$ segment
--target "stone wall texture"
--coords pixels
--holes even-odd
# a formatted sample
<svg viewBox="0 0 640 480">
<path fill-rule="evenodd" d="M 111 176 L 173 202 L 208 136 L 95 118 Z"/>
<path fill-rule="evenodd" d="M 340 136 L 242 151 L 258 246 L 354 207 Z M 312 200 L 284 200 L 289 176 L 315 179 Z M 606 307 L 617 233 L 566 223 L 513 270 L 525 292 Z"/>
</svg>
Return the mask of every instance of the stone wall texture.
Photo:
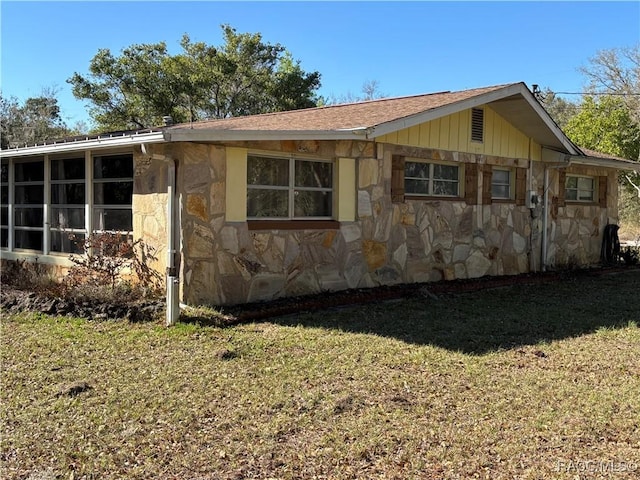
<svg viewBox="0 0 640 480">
<path fill-rule="evenodd" d="M 487 275 L 512 275 L 539 269 L 542 232 L 542 208 L 530 209 L 511 202 L 486 205 L 468 204 L 463 200 L 428 199 L 391 203 L 391 156 L 397 153 L 456 162 L 527 168 L 527 186 L 542 196 L 544 167 L 538 162 L 415 148 L 407 150 L 397 146 L 361 141 L 237 142 L 233 146 L 273 152 L 302 152 L 323 158 L 354 157 L 357 163 L 357 215 L 354 222 L 341 222 L 338 230 L 249 230 L 247 222 L 225 222 L 226 150 L 224 145 L 202 144 L 175 144 L 170 147 L 155 146 L 156 157 L 137 153 L 134 199 L 134 236 L 143 238 L 162 252 L 166 247 L 166 162 L 156 159 L 170 154 L 177 162 L 181 235 L 181 300 L 189 304 L 226 305 L 345 289 L 479 277 Z M 548 258 L 551 265 L 594 263 L 598 261 L 603 230 L 607 223 L 617 221 L 615 171 L 588 168 L 572 172 L 578 174 L 608 176 L 609 209 L 596 204 L 555 206 L 550 212 L 548 228 Z M 559 193 L 559 171 L 550 170 L 549 204 Z M 157 269 L 165 269 L 165 257 L 161 254 Z M 478 176 L 477 189 L 482 189 L 482 175 Z"/>
</svg>

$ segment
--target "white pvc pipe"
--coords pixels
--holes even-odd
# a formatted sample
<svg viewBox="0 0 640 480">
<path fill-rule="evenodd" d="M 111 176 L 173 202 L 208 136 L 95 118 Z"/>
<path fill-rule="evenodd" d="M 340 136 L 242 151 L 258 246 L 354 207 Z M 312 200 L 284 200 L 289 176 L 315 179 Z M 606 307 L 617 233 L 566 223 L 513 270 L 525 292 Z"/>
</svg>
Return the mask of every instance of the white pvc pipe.
<svg viewBox="0 0 640 480">
<path fill-rule="evenodd" d="M 142 153 L 149 156 L 153 159 L 164 161 L 168 163 L 167 186 L 167 253 L 166 286 L 166 317 L 165 322 L 166 326 L 172 326 L 177 322 L 180 313 L 179 294 L 179 278 L 176 263 L 177 225 L 176 202 L 176 165 L 174 160 L 170 156 L 154 154 L 148 151 L 145 144 L 141 144 Z"/>
<path fill-rule="evenodd" d="M 548 231 L 547 233 L 548 223 L 548 201 L 549 179 L 549 170 L 546 165 L 544 169 L 543 194 L 543 229 L 541 252 L 541 268 L 543 272 L 546 271 L 547 265 L 547 240 Z"/>
<path fill-rule="evenodd" d="M 168 168 L 168 182 L 167 193 L 168 197 L 167 210 L 167 262 L 166 322 L 166 326 L 172 326 L 178 321 L 180 309 L 178 296 L 179 280 L 176 265 L 176 210 L 175 206 L 176 178 L 176 170 L 175 161 L 167 156 Z"/>
</svg>

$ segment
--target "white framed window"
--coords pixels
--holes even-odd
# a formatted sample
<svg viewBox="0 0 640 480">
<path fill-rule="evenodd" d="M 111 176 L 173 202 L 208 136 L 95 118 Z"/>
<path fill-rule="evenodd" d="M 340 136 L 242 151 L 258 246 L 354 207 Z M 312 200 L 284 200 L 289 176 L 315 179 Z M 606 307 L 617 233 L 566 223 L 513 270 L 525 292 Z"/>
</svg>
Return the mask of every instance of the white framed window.
<svg viewBox="0 0 640 480">
<path fill-rule="evenodd" d="M 492 199 L 513 199 L 513 173 L 510 169 L 506 169 L 493 167 L 491 173 L 491 185 Z"/>
<path fill-rule="evenodd" d="M 571 175 L 567 175 L 565 182 L 565 200 L 569 201 L 584 202 L 593 202 L 597 200 L 596 181 L 594 177 Z"/>
<path fill-rule="evenodd" d="M 460 196 L 461 171 L 459 165 L 433 162 L 427 162 L 414 159 L 406 159 L 404 166 L 405 192 L 407 195 L 430 196 L 456 197 Z"/>
<path fill-rule="evenodd" d="M 333 162 L 324 160 L 295 157 L 277 157 L 259 154 L 248 154 L 247 159 L 247 219 L 331 219 L 333 215 L 333 192 L 334 178 Z"/>
<path fill-rule="evenodd" d="M 120 153 L 90 157 L 60 155 L 19 159 L 3 159 L 0 180 L 0 248 L 11 251 L 16 250 L 36 251 L 45 254 L 54 253 L 77 253 L 81 251 L 81 243 L 89 232 L 112 231 L 132 236 L 133 155 Z"/>
</svg>

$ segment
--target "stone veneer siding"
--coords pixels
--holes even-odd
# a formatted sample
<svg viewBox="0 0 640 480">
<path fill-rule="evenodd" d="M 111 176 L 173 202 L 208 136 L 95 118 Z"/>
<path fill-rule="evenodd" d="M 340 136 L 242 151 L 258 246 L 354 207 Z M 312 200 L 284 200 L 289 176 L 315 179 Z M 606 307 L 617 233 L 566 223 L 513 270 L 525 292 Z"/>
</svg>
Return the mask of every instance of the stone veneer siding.
<svg viewBox="0 0 640 480">
<path fill-rule="evenodd" d="M 585 166 L 573 166 L 563 170 L 567 174 L 581 175 L 594 177 L 597 183 L 598 177 L 607 177 L 606 198 L 606 208 L 601 207 L 597 201 L 593 203 L 566 202 L 561 206 L 559 200 L 560 195 L 559 170 L 551 170 L 549 200 L 550 205 L 548 225 L 549 238 L 548 255 L 548 264 L 553 267 L 593 265 L 599 263 L 604 229 L 607 224 L 618 224 L 618 188 L 617 171 L 610 169 Z M 538 190 L 542 192 L 543 177 L 544 173 L 541 165 L 534 165 L 537 179 Z"/>
<path fill-rule="evenodd" d="M 182 301 L 189 304 L 226 305 L 351 288 L 522 273 L 539 269 L 542 217 L 540 208 L 533 211 L 514 202 L 483 205 L 468 204 L 463 200 L 407 200 L 403 203 L 391 203 L 391 155 L 398 154 L 465 163 L 481 163 L 526 168 L 530 161 L 358 141 L 285 141 L 236 143 L 231 146 L 274 152 L 314 154 L 321 158 L 357 158 L 357 216 L 354 222 L 341 222 L 338 230 L 249 230 L 247 222 L 225 222 L 226 148 L 222 145 L 188 143 L 154 146 L 154 152 L 173 155 L 178 164 L 178 189 L 182 232 L 180 276 Z M 616 220 L 617 211 L 594 205 L 568 205 L 552 208 L 549 220 L 549 259 L 551 264 L 597 262 L 605 223 Z M 134 235 L 157 247 L 161 253 L 156 267 L 163 272 L 165 266 L 166 232 L 166 163 L 148 158 L 137 152 L 134 198 Z M 609 175 L 608 205 L 616 205 L 615 171 L 587 168 L 570 172 L 588 175 Z M 526 182 L 541 195 L 544 170 L 540 162 L 532 162 Z M 559 195 L 558 171 L 551 170 L 550 204 Z M 477 188 L 481 190 L 483 176 L 479 174 Z"/>
</svg>

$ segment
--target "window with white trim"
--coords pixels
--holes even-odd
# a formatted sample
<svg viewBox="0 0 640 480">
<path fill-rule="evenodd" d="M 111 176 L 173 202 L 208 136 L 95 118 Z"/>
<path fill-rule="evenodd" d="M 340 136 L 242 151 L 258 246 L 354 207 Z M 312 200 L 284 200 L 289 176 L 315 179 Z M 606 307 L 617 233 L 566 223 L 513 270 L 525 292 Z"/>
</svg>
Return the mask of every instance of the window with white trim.
<svg viewBox="0 0 640 480">
<path fill-rule="evenodd" d="M 111 154 L 95 156 L 88 165 L 84 156 L 65 156 L 37 157 L 25 159 L 3 159 L 0 181 L 0 248 L 19 251 L 23 250 L 50 253 L 76 253 L 81 251 L 81 243 L 89 232 L 109 231 L 122 233 L 131 236 L 132 230 L 133 160 L 132 154 Z M 93 172 L 87 172 L 88 166 Z"/>
<path fill-rule="evenodd" d="M 249 154 L 247 158 L 247 219 L 331 219 L 333 214 L 333 163 L 329 161 L 294 157 L 276 157 L 254 154 Z"/>
<path fill-rule="evenodd" d="M 408 158 L 405 162 L 405 194 L 410 195 L 457 197 L 460 195 L 460 169 L 458 165 L 430 162 L 417 161 Z"/>
<path fill-rule="evenodd" d="M 502 169 L 494 167 L 492 168 L 491 177 L 492 199 L 511 199 L 513 191 L 512 186 L 512 171 L 508 169 Z"/>
<path fill-rule="evenodd" d="M 586 176 L 567 175 L 565 182 L 565 201 L 588 202 L 593 202 L 597 199 L 595 178 Z"/>
</svg>

